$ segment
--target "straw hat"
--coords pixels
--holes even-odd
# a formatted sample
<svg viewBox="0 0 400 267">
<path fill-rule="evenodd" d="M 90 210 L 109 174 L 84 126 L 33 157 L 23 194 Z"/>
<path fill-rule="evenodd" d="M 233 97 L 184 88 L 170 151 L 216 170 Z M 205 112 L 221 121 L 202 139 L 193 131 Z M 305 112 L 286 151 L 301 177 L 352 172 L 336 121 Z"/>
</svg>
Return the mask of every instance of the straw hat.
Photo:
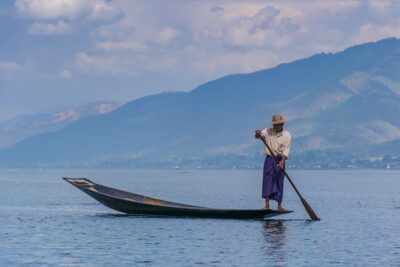
<svg viewBox="0 0 400 267">
<path fill-rule="evenodd" d="M 288 119 L 284 117 L 280 114 L 274 114 L 272 117 L 272 123 L 273 125 L 287 122 L 288 120 Z"/>
</svg>

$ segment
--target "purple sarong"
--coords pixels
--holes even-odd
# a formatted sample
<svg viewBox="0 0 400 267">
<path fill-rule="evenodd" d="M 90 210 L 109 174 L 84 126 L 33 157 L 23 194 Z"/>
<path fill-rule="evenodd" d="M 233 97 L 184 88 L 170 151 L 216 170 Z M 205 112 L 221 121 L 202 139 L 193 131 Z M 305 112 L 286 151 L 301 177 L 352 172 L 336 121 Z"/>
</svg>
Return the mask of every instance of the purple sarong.
<svg viewBox="0 0 400 267">
<path fill-rule="evenodd" d="M 264 164 L 263 173 L 262 197 L 265 198 L 269 197 L 269 199 L 275 200 L 281 204 L 283 196 L 284 176 L 285 176 L 283 172 L 272 157 L 268 155 L 265 160 Z"/>
</svg>

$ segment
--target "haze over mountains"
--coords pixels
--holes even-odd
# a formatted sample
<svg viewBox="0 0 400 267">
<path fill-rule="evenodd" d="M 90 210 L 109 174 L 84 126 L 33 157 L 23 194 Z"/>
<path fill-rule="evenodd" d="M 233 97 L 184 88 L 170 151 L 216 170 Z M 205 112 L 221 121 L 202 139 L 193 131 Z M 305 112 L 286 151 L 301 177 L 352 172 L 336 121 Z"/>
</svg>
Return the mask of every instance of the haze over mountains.
<svg viewBox="0 0 400 267">
<path fill-rule="evenodd" d="M 90 103 L 80 106 L 67 108 L 51 113 L 45 113 L 34 115 L 24 115 L 15 117 L 4 122 L 0 122 L 0 148 L 11 145 L 30 136 L 42 133 L 54 131 L 65 127 L 71 123 L 90 116 L 105 114 L 114 110 L 126 103 L 123 102 L 116 102 L 105 101 L 101 102 Z"/>
<path fill-rule="evenodd" d="M 135 100 L 107 114 L 87 117 L 58 130 L 30 137 L 12 146 L 0 150 L 0 165 L 4 167 L 21 166 L 72 166 L 76 165 L 99 166 L 171 166 L 162 164 L 201 166 L 212 163 L 225 165 L 260 164 L 261 144 L 252 137 L 254 129 L 268 127 L 271 115 L 275 113 L 282 113 L 290 119 L 286 126 L 292 133 L 294 139 L 291 157 L 292 163 L 301 166 L 310 166 L 306 162 L 328 166 L 330 161 L 344 160 L 351 164 L 355 161 L 388 155 L 392 158 L 398 157 L 400 152 L 400 40 L 391 38 L 376 42 L 355 46 L 338 53 L 319 54 L 311 57 L 253 73 L 227 76 L 204 84 L 189 92 L 175 92 L 158 94 Z"/>
</svg>

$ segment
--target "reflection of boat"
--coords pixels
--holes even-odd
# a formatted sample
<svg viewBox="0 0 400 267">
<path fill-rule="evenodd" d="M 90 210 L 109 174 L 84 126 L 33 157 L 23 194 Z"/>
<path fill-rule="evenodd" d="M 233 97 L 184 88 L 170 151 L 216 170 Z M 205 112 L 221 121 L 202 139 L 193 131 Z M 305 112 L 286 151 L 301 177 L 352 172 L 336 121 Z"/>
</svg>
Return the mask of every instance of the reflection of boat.
<svg viewBox="0 0 400 267">
<path fill-rule="evenodd" d="M 153 198 L 140 195 L 112 188 L 97 184 L 87 179 L 83 178 L 73 179 L 75 178 L 62 178 L 65 180 L 75 186 L 106 206 L 112 209 L 129 214 L 144 215 L 182 216 L 191 217 L 225 218 L 250 219 L 260 219 L 266 217 L 270 217 L 288 213 L 291 211 L 281 212 L 275 210 L 267 209 L 245 210 L 247 209 L 215 209 L 195 206 L 176 203 Z"/>
</svg>

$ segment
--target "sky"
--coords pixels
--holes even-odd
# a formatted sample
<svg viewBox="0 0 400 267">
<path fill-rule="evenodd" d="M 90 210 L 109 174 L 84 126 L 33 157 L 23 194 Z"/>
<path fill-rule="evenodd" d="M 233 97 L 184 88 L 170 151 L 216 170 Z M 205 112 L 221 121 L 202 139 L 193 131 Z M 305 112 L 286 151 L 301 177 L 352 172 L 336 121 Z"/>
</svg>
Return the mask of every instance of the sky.
<svg viewBox="0 0 400 267">
<path fill-rule="evenodd" d="M 168 91 L 188 91 L 207 81 L 235 73 L 247 73 L 271 67 L 322 52 L 336 52 L 353 45 L 391 37 L 400 37 L 400 1 L 370 0 L 325 0 L 279 0 L 273 1 L 241 0 L 73 0 L 0 0 L 0 121 L 22 114 L 35 114 L 102 100 L 111 101 L 128 101 L 147 95 Z"/>
</svg>

